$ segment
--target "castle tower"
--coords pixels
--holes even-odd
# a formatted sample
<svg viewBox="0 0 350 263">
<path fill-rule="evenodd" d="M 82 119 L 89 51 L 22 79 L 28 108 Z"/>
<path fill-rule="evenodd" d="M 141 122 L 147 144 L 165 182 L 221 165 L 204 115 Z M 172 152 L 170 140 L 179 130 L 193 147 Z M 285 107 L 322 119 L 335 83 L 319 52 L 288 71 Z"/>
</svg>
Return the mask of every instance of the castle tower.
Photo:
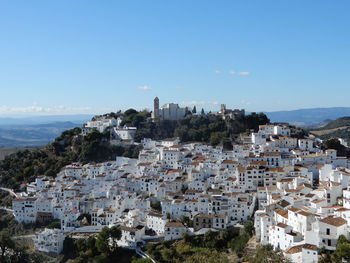
<svg viewBox="0 0 350 263">
<path fill-rule="evenodd" d="M 226 104 L 221 104 L 221 113 L 224 114 L 226 113 Z"/>
<path fill-rule="evenodd" d="M 159 99 L 157 96 L 154 100 L 154 110 L 152 115 L 154 115 L 151 117 L 155 118 L 159 116 Z"/>
</svg>

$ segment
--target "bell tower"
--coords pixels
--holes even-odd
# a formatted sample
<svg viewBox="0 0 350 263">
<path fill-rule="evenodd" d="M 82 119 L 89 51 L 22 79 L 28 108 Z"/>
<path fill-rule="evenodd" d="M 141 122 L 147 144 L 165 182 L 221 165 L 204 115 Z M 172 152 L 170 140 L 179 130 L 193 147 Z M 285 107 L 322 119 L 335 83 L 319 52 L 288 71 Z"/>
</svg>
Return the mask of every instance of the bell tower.
<svg viewBox="0 0 350 263">
<path fill-rule="evenodd" d="M 226 113 L 226 104 L 221 104 L 221 113 L 224 114 Z"/>
<path fill-rule="evenodd" d="M 159 116 L 159 99 L 157 96 L 154 100 L 154 105 L 153 118 L 155 118 Z"/>
</svg>

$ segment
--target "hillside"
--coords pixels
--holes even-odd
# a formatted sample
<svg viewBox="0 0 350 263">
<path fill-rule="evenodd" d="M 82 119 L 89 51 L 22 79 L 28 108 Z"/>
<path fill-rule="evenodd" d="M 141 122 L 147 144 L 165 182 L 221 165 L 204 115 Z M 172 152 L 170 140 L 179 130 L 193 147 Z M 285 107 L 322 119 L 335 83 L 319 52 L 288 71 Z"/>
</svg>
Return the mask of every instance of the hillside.
<svg viewBox="0 0 350 263">
<path fill-rule="evenodd" d="M 140 148 L 138 145 L 120 146 L 113 146 L 109 143 L 110 137 L 110 133 L 108 130 L 102 134 L 94 130 L 86 136 L 81 136 L 81 128 L 76 128 L 65 131 L 52 142 L 41 149 L 20 151 L 10 155 L 0 162 L 0 185 L 12 188 L 18 188 L 21 183 L 33 181 L 36 176 L 43 175 L 54 177 L 64 166 L 73 162 L 80 162 L 84 163 L 93 162 L 101 162 L 111 160 L 115 160 L 116 156 L 121 156 L 137 158 Z M 241 132 L 251 129 L 257 130 L 259 125 L 269 123 L 268 118 L 263 114 L 254 114 L 248 115 L 236 120 L 223 121 L 219 116 L 203 115 L 190 115 L 183 119 L 176 121 L 168 121 L 152 122 L 149 118 L 149 112 L 140 112 L 130 109 L 124 113 L 124 124 L 137 127 L 138 129 L 134 139 L 139 142 L 145 137 L 159 140 L 172 137 L 179 137 L 183 142 L 196 141 L 208 143 L 214 145 L 223 144 L 230 148 L 232 140 Z"/>
<path fill-rule="evenodd" d="M 342 117 L 330 122 L 323 127 L 317 130 L 324 130 L 340 128 L 346 127 L 350 126 L 350 117 Z"/>
<path fill-rule="evenodd" d="M 37 176 L 42 175 L 53 177 L 65 166 L 73 162 L 80 162 L 84 163 L 91 162 L 99 162 L 111 160 L 115 160 L 116 156 L 138 157 L 138 148 L 135 144 L 127 147 L 119 146 L 111 146 L 109 143 L 110 136 L 108 132 L 102 134 L 96 131 L 92 132 L 86 136 L 81 136 L 81 128 L 75 128 L 70 130 L 65 131 L 51 143 L 42 148 L 34 150 L 26 150 L 17 152 L 8 156 L 0 162 L 0 185 L 16 189 L 23 182 L 32 182 Z"/>
<path fill-rule="evenodd" d="M 342 117 L 328 123 L 328 124 L 321 128 L 313 130 L 310 132 L 318 136 L 322 139 L 339 138 L 341 138 L 348 142 L 350 142 L 350 117 Z"/>
<path fill-rule="evenodd" d="M 20 151 L 29 150 L 34 150 L 37 148 L 31 147 L 0 147 L 0 161 L 5 159 L 5 157 L 9 155 Z"/>
</svg>

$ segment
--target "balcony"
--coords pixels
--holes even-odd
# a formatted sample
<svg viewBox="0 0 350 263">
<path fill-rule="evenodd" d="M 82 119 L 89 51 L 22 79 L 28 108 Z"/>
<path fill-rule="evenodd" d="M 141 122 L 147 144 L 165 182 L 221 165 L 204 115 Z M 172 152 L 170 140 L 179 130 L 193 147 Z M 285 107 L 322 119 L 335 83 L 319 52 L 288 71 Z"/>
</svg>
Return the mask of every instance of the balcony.
<svg viewBox="0 0 350 263">
<path fill-rule="evenodd" d="M 319 231 L 319 237 L 325 239 L 323 238 L 328 239 L 334 239 L 336 240 L 340 237 L 336 234 L 331 232 L 328 234 L 325 232 Z"/>
</svg>

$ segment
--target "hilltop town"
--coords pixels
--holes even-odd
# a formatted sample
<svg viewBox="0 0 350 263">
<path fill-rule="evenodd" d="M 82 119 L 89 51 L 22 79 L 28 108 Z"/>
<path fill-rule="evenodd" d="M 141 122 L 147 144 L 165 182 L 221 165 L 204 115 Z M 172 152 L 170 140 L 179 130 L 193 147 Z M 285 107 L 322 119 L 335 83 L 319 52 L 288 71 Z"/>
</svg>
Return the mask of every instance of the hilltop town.
<svg viewBox="0 0 350 263">
<path fill-rule="evenodd" d="M 292 137 L 290 128 L 285 124 L 265 124 L 238 143 L 234 144 L 231 149 L 224 149 L 222 145 L 214 146 L 196 142 L 183 143 L 177 138 L 158 140 L 144 138 L 141 142 L 142 149 L 137 159 L 118 157 L 113 161 L 98 163 L 72 163 L 64 167 L 54 179 L 46 176 L 37 177 L 34 182 L 29 183 L 13 202 L 13 213 L 17 222 L 25 224 L 58 220 L 61 228 L 49 229 L 37 233 L 33 239 L 37 250 L 50 254 L 59 255 L 62 251 L 65 238 L 86 238 L 102 231 L 103 227 L 117 226 L 121 231 L 121 237 L 117 242 L 118 246 L 137 250 L 147 243 L 181 239 L 185 235 L 193 236 L 202 235 L 210 231 L 219 231 L 239 228 L 250 219 L 254 224 L 256 241 L 283 251 L 284 257 L 293 262 L 317 262 L 320 257 L 319 250 L 334 251 L 340 236 L 349 237 L 350 215 L 350 191 L 348 187 L 350 175 L 350 159 L 338 156 L 335 149 L 322 149 L 321 140 L 312 135 L 301 138 Z M 134 144 L 135 127 L 121 126 L 123 119 L 102 118 L 84 124 L 81 135 L 85 136 L 94 130 L 104 132 L 108 127 L 112 127 L 113 143 L 125 143 Z M 160 118 L 175 120 L 184 117 L 185 109 L 180 109 L 177 104 L 168 104 L 159 109 L 159 98 L 154 100 L 155 110 L 152 116 L 153 122 Z M 222 104 L 220 115 L 223 119 L 245 114 L 243 110 L 228 110 Z"/>
</svg>

